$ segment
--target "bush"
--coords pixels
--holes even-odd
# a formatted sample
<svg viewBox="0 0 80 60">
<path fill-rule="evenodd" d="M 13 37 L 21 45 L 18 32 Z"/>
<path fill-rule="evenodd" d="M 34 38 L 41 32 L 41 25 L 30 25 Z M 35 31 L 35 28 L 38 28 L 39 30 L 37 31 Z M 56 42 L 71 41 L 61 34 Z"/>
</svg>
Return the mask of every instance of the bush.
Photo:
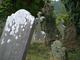
<svg viewBox="0 0 80 60">
<path fill-rule="evenodd" d="M 77 50 L 73 53 L 69 53 L 69 58 L 71 58 L 73 60 L 80 60 L 80 49 L 75 49 Z"/>
<path fill-rule="evenodd" d="M 57 17 L 56 22 L 57 26 L 59 23 L 59 21 L 57 21 L 63 19 L 64 21 L 64 25 L 66 26 L 69 20 L 69 15 L 67 14 L 61 14 Z"/>
</svg>

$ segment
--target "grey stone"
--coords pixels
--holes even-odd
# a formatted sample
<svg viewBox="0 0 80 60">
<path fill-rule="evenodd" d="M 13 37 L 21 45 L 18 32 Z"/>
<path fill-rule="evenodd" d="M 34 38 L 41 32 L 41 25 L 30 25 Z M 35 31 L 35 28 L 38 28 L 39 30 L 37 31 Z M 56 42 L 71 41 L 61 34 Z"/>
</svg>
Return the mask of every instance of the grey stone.
<svg viewBox="0 0 80 60">
<path fill-rule="evenodd" d="M 0 40 L 0 60 L 25 60 L 26 54 L 31 40 L 35 25 L 35 17 L 30 14 L 31 13 L 26 10 L 22 9 L 18 11 L 10 16 L 8 16 L 4 30 Z"/>
<path fill-rule="evenodd" d="M 38 14 L 38 18 L 36 18 L 37 22 L 36 28 L 34 33 L 34 37 L 35 41 L 39 42 L 43 41 L 46 35 L 44 31 L 41 31 L 41 23 L 39 22 L 42 22 L 45 17 L 43 16 L 39 16 L 43 13 L 42 12 L 38 12 L 37 16 Z"/>
<path fill-rule="evenodd" d="M 64 24 L 64 20 L 62 19 L 57 21 L 59 21 L 59 23 L 57 27 L 59 31 L 61 36 L 62 36 L 62 39 L 64 39 L 64 32 L 65 28 L 66 28 Z"/>
<path fill-rule="evenodd" d="M 67 58 L 66 53 L 66 48 L 62 46 L 64 45 L 58 40 L 56 40 L 56 42 L 55 40 L 51 46 L 52 52 L 54 59 L 55 60 L 66 60 L 66 56 Z"/>
</svg>

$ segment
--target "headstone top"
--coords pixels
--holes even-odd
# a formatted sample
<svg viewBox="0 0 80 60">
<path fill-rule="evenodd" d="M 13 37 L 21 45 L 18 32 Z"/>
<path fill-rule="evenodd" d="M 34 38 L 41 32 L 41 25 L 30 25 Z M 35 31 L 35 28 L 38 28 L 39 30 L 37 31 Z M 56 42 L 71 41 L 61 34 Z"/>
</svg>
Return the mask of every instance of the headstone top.
<svg viewBox="0 0 80 60">
<path fill-rule="evenodd" d="M 0 40 L 0 49 L 1 47 L 0 52 L 0 60 L 25 60 L 27 51 L 28 49 L 28 47 L 30 43 L 32 36 L 32 35 L 34 31 L 35 25 L 36 25 L 35 22 L 36 22 L 35 17 L 30 14 L 31 13 L 26 10 L 22 9 L 21 9 L 11 15 L 9 16 L 8 16 L 5 27 Z"/>
<path fill-rule="evenodd" d="M 30 23 L 31 26 L 29 27 L 32 28 L 32 24 L 33 24 L 35 18 L 27 11 L 23 9 L 21 9 L 19 10 L 15 13 L 10 16 L 8 16 L 5 28 L 5 31 L 10 32 L 10 35 L 13 35 L 19 31 L 19 28 L 24 28 L 27 24 L 28 23 Z M 28 20 L 28 21 L 27 22 L 27 20 Z M 20 27 L 20 26 L 21 26 L 22 27 Z M 24 29 L 23 30 L 24 32 Z"/>
</svg>

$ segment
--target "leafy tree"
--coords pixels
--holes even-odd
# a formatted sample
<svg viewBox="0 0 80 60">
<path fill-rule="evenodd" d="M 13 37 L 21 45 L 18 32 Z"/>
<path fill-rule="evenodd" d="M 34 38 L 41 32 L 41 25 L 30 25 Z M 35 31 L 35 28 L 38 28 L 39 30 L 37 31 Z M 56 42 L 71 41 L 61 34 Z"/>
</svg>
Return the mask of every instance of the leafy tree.
<svg viewBox="0 0 80 60">
<path fill-rule="evenodd" d="M 76 34 L 77 32 L 78 37 L 80 37 L 80 7 L 79 9 L 80 5 L 80 0 L 62 0 L 63 4 L 64 2 L 65 7 L 68 12 L 70 16 L 70 20 L 69 18 L 70 22 L 71 22 L 75 25 L 76 29 Z"/>
<path fill-rule="evenodd" d="M 57 16 L 61 14 L 67 14 L 67 12 L 65 8 L 63 3 L 60 1 L 56 1 L 58 2 L 54 1 L 51 3 L 54 7 L 54 10 Z"/>
<path fill-rule="evenodd" d="M 64 25 L 67 26 L 69 19 L 69 15 L 67 14 L 61 14 L 57 17 L 56 22 L 56 24 L 60 23 L 57 21 L 63 19 L 64 21 Z"/>
<path fill-rule="evenodd" d="M 6 17 L 11 14 L 15 12 L 20 9 L 25 9 L 31 12 L 32 15 L 36 16 L 39 10 L 40 12 L 42 7 L 43 7 L 43 2 L 44 4 L 43 0 L 4 0 L 0 6 L 0 17 L 3 18 L 1 17 Z"/>
</svg>

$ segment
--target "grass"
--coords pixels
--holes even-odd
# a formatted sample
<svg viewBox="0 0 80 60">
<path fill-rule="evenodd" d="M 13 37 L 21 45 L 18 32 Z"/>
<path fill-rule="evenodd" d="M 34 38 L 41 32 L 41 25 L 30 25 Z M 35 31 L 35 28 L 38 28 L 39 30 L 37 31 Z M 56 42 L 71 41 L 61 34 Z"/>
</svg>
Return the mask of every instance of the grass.
<svg viewBox="0 0 80 60">
<path fill-rule="evenodd" d="M 31 44 L 31 45 L 27 55 L 26 60 L 49 60 L 49 54 L 50 50 L 48 46 L 47 48 L 44 44 L 40 43 L 35 43 Z"/>
<path fill-rule="evenodd" d="M 78 49 L 75 50 L 77 51 L 70 53 L 69 52 L 69 56 L 70 60 L 80 60 L 80 48 Z"/>
<path fill-rule="evenodd" d="M 46 46 L 45 45 L 45 44 L 34 42 L 36 43 L 31 42 L 33 43 L 31 44 L 27 55 L 26 60 L 51 60 L 49 59 L 50 57 L 50 48 Z M 76 51 L 72 52 L 67 53 L 69 54 L 69 60 L 80 60 L 80 47 L 79 49 L 76 49 Z M 0 36 L 1 36 L 5 23 L 6 22 L 1 22 L 0 25 Z M 80 38 L 79 37 L 79 39 L 80 39 Z M 79 42 L 78 41 L 78 43 L 79 43 Z"/>
<path fill-rule="evenodd" d="M 36 42 L 32 44 L 31 44 L 27 55 L 26 60 L 54 60 L 49 58 L 51 58 L 51 54 L 50 53 L 51 51 L 49 47 L 45 46 L 45 44 L 40 43 L 36 43 Z M 69 60 L 80 60 L 80 48 L 77 49 L 76 48 L 74 52 L 68 52 Z"/>
</svg>

